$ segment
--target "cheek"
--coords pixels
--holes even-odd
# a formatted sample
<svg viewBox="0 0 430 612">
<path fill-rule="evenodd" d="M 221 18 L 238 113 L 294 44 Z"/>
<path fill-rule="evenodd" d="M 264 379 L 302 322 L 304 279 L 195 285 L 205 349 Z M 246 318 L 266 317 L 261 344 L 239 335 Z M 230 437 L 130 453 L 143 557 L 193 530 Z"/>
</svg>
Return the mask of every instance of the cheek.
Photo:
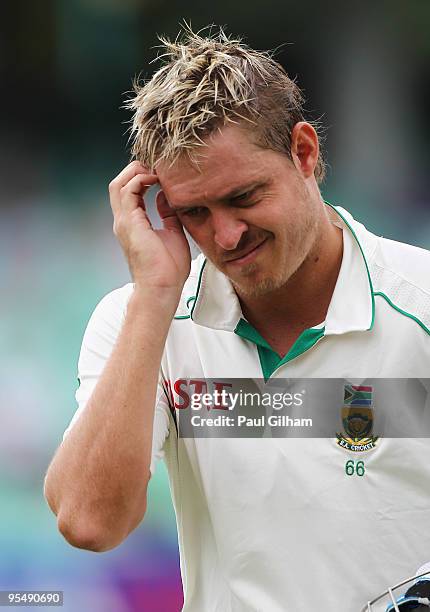
<svg viewBox="0 0 430 612">
<path fill-rule="evenodd" d="M 274 207 L 266 207 L 268 208 L 257 215 L 248 219 L 250 226 L 269 233 L 276 237 L 284 235 L 289 225 L 285 212 Z"/>
<path fill-rule="evenodd" d="M 209 228 L 206 224 L 201 223 L 183 222 L 183 226 L 188 233 L 196 244 L 205 254 L 211 251 L 211 246 L 213 242 Z"/>
</svg>

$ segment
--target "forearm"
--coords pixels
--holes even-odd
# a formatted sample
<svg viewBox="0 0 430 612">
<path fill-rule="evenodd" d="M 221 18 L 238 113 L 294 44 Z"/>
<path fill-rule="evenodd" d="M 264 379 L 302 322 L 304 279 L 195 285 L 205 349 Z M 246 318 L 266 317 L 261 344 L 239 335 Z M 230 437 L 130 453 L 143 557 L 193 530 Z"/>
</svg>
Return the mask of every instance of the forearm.
<svg viewBox="0 0 430 612">
<path fill-rule="evenodd" d="M 68 540 L 76 545 L 96 550 L 110 548 L 123 540 L 142 518 L 146 507 L 146 495 L 151 457 L 154 410 L 161 357 L 174 309 L 170 296 L 160 297 L 135 291 L 129 302 L 124 323 L 111 355 L 85 409 L 57 452 L 48 471 L 45 483 L 45 491 L 48 502 L 58 517 L 59 528 Z"/>
</svg>

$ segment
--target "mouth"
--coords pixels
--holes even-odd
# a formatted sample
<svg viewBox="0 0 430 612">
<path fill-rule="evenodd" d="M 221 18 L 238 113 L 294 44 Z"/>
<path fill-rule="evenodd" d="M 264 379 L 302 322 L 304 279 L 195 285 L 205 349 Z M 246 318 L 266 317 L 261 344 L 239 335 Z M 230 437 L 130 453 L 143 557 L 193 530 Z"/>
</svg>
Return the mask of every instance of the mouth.
<svg viewBox="0 0 430 612">
<path fill-rule="evenodd" d="M 265 239 L 238 257 L 233 258 L 226 261 L 226 264 L 231 265 L 241 265 L 249 263 L 255 259 L 259 254 L 264 247 L 268 239 L 269 238 L 265 238 Z"/>
</svg>

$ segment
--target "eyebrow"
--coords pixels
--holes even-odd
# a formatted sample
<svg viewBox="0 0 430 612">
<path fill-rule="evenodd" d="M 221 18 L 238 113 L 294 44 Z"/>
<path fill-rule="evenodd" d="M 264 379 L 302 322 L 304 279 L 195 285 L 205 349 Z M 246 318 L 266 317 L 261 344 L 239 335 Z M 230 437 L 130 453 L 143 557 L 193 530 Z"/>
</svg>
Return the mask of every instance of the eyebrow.
<svg viewBox="0 0 430 612">
<path fill-rule="evenodd" d="M 265 179 L 265 181 L 254 182 L 245 184 L 241 186 L 237 187 L 217 198 L 215 201 L 220 202 L 228 201 L 229 200 L 233 200 L 241 195 L 249 192 L 253 192 L 267 185 L 269 181 Z M 170 203 L 170 207 L 178 211 L 200 206 L 200 203 L 191 203 L 184 205 L 177 205 Z"/>
</svg>

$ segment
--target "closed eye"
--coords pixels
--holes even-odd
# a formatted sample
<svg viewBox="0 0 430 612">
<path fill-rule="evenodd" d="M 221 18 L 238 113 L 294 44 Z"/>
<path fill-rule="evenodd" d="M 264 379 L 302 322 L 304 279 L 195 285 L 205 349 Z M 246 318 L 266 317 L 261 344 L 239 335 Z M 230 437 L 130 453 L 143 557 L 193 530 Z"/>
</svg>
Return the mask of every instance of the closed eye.
<svg viewBox="0 0 430 612">
<path fill-rule="evenodd" d="M 247 192 L 247 193 L 234 198 L 231 202 L 231 205 L 240 208 L 250 208 L 258 203 L 261 199 L 253 192 Z"/>
<path fill-rule="evenodd" d="M 232 202 L 234 203 L 237 202 L 241 202 L 248 199 L 248 197 L 254 192 L 250 191 L 247 191 L 232 198 Z"/>
<path fill-rule="evenodd" d="M 206 207 L 192 207 L 194 208 L 185 209 L 180 211 L 180 214 L 184 216 L 191 217 L 196 217 L 203 214 L 206 209 L 204 208 Z"/>
<path fill-rule="evenodd" d="M 258 192 L 259 192 L 262 186 L 259 185 L 247 191 L 234 196 L 230 199 L 230 203 L 234 206 L 242 207 L 245 208 L 250 207 L 257 203 L 260 199 Z"/>
<path fill-rule="evenodd" d="M 232 197 L 233 202 L 244 200 L 251 194 L 251 191 L 246 191 L 243 193 L 241 193 L 233 198 Z"/>
</svg>

